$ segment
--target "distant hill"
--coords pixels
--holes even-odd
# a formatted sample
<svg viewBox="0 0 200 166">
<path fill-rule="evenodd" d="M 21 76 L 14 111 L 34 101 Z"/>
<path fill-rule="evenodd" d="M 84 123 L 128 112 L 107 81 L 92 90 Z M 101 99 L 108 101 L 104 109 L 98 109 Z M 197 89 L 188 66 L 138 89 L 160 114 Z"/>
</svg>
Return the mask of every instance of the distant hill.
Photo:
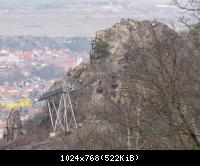
<svg viewBox="0 0 200 166">
<path fill-rule="evenodd" d="M 77 37 L 69 38 L 59 37 L 55 38 L 44 36 L 44 37 L 24 36 L 18 36 L 16 37 L 0 37 L 0 48 L 6 48 L 16 50 L 23 50 L 28 51 L 26 50 L 41 49 L 45 49 L 43 48 L 52 49 L 59 49 L 68 48 L 73 52 L 89 52 L 89 51 L 91 48 L 90 44 L 91 40 L 91 38 L 83 37 Z"/>
</svg>

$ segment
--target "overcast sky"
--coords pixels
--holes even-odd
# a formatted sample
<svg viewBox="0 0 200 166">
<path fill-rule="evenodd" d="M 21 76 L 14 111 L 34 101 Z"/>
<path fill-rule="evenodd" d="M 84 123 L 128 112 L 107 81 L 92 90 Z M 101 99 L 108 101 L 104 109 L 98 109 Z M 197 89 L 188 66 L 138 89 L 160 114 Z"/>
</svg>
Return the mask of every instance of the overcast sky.
<svg viewBox="0 0 200 166">
<path fill-rule="evenodd" d="M 171 1 L 169 0 L 0 0 L 1 5 L 2 4 L 9 5 L 38 5 L 42 4 L 57 3 L 69 3 L 84 2 L 84 1 L 91 2 L 95 2 L 93 1 L 100 2 L 124 2 L 128 4 L 128 3 L 132 4 L 137 3 L 146 5 L 151 4 L 167 4 Z"/>
<path fill-rule="evenodd" d="M 130 2 L 135 3 L 138 2 L 136 3 L 150 4 L 169 4 L 170 2 L 170 0 L 127 0 Z"/>
</svg>

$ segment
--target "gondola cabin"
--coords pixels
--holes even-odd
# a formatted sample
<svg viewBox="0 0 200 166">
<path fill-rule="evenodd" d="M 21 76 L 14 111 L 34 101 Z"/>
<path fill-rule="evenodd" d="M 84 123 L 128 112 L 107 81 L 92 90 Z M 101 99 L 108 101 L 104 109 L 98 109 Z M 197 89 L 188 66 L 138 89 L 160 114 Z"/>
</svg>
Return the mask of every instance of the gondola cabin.
<svg viewBox="0 0 200 166">
<path fill-rule="evenodd" d="M 96 94 L 102 94 L 103 93 L 103 89 L 102 86 L 99 85 L 96 89 Z"/>
<path fill-rule="evenodd" d="M 118 88 L 117 80 L 116 82 L 117 79 L 117 77 L 114 72 L 112 75 L 112 82 L 111 87 L 114 91 L 115 90 Z"/>
<path fill-rule="evenodd" d="M 115 90 L 118 88 L 118 85 L 116 81 L 113 81 L 111 85 L 111 87 L 114 91 Z"/>
</svg>

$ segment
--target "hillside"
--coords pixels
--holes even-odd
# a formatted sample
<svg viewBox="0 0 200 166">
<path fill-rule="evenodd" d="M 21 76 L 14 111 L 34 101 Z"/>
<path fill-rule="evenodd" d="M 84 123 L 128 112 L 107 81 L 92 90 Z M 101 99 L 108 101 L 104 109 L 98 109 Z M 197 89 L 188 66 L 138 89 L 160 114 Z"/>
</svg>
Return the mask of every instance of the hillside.
<svg viewBox="0 0 200 166">
<path fill-rule="evenodd" d="M 68 72 L 64 78 L 56 82 L 51 88 L 52 90 L 67 84 L 73 84 L 76 90 L 72 94 L 72 102 L 75 109 L 75 114 L 79 125 L 79 129 L 71 129 L 71 134 L 66 136 L 61 134 L 53 138 L 50 138 L 36 144 L 14 147 L 18 149 L 200 149 L 200 143 L 198 134 L 200 131 L 199 116 L 198 112 L 199 106 L 199 90 L 200 72 L 198 66 L 200 63 L 199 54 L 200 48 L 198 42 L 199 30 L 197 25 L 187 33 L 178 34 L 167 26 L 157 21 L 138 21 L 127 19 L 115 24 L 109 29 L 98 31 L 92 45 L 92 49 L 90 54 L 91 64 L 85 64 L 83 63 L 73 70 Z M 97 94 L 98 80 L 102 81 L 102 94 Z M 111 87 L 113 74 L 118 85 L 116 89 Z M 45 123 L 50 125 L 49 119 Z M 56 97 L 54 100 L 58 103 Z"/>
</svg>

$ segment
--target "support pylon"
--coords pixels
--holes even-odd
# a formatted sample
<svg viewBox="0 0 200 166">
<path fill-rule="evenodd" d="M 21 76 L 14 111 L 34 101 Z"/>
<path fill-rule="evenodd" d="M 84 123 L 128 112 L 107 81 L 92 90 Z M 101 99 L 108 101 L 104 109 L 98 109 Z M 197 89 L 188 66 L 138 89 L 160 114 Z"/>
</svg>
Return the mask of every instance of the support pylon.
<svg viewBox="0 0 200 166">
<path fill-rule="evenodd" d="M 74 89 L 73 86 L 71 86 L 67 85 L 54 91 L 51 91 L 42 95 L 38 97 L 37 101 L 41 101 L 45 100 L 47 104 L 49 114 L 51 122 L 52 128 L 53 128 L 53 132 L 62 131 L 68 132 L 70 127 L 73 121 L 75 128 L 77 128 L 77 125 L 73 107 L 72 104 L 70 96 L 70 92 L 75 90 Z M 58 106 L 56 108 L 56 105 L 53 99 L 55 96 L 60 98 Z"/>
</svg>

